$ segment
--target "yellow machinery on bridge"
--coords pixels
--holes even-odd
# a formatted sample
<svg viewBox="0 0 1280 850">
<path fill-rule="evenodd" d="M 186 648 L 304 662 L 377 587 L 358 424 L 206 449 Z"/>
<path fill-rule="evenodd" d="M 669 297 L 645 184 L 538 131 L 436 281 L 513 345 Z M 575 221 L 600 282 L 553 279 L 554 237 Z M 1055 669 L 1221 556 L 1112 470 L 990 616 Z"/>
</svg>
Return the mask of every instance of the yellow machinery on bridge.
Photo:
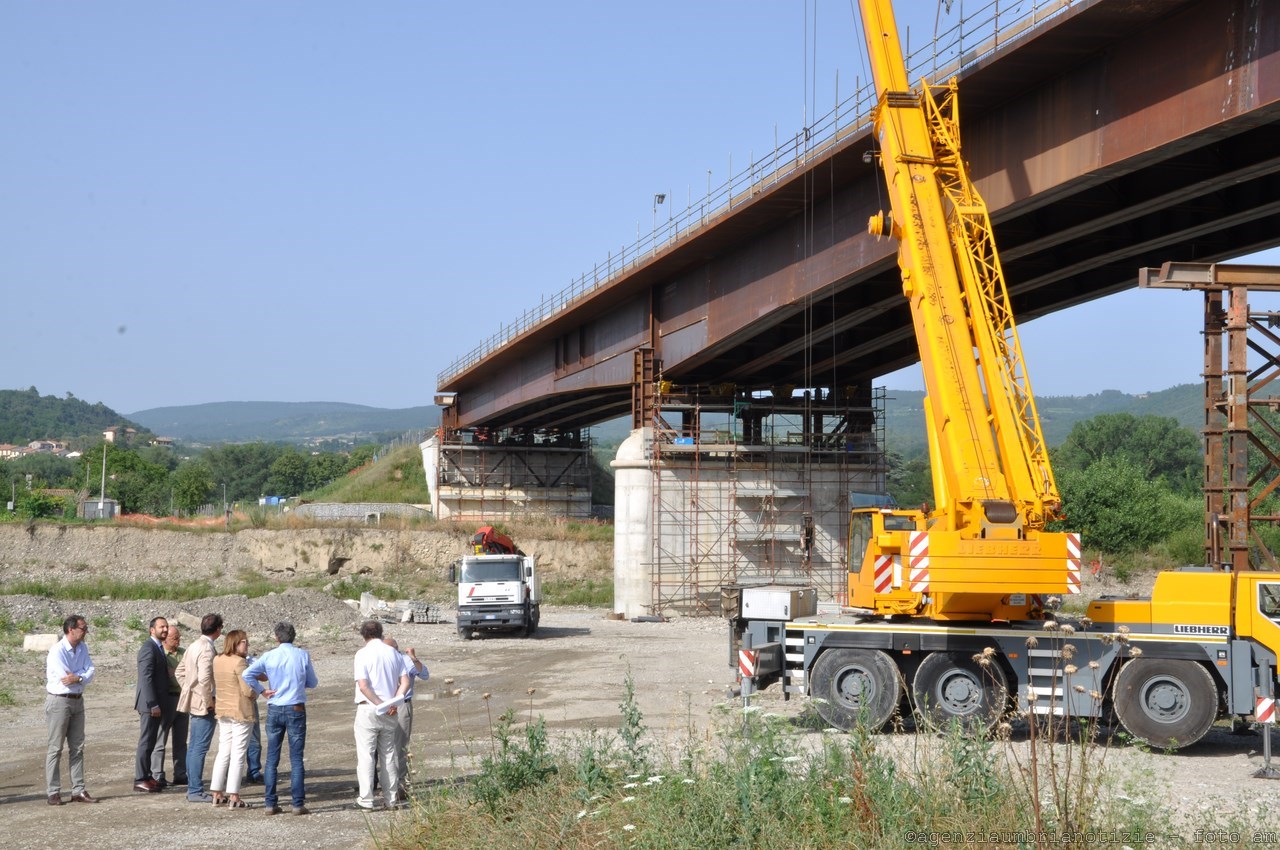
<svg viewBox="0 0 1280 850">
<path fill-rule="evenodd" d="M 857 510 L 852 516 L 849 590 L 850 604 L 882 614 L 920 615 L 940 620 L 1021 619 L 1038 616 L 1041 595 L 1079 592 L 1080 550 L 1078 535 L 1045 531 L 1046 522 L 1057 517 L 1060 502 L 1024 363 L 986 206 L 969 177 L 961 154 L 955 81 L 936 95 L 928 85 L 911 91 L 892 12 L 888 0 L 867 0 L 860 4 L 878 98 L 873 127 L 893 212 L 872 217 L 870 232 L 898 240 L 903 289 L 910 305 L 927 393 L 925 406 L 936 507 L 930 512 Z"/>
</svg>

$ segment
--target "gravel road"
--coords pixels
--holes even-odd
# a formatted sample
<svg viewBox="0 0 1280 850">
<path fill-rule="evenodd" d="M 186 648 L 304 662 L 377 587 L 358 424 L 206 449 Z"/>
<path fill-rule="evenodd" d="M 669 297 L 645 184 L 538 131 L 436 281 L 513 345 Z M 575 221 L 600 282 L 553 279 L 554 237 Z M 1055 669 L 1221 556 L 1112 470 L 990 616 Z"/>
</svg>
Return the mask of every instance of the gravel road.
<svg viewBox="0 0 1280 850">
<path fill-rule="evenodd" d="M 234 812 L 186 803 L 182 793 L 136 794 L 130 790 L 138 718 L 133 710 L 134 656 L 143 632 L 127 632 L 122 623 L 132 615 L 145 620 L 153 611 L 141 603 L 91 603 L 76 610 L 104 624 L 91 631 L 90 644 L 99 672 L 87 695 L 87 784 L 102 805 L 46 806 L 44 790 L 43 654 L 7 648 L 0 653 L 0 675 L 17 704 L 0 708 L 0 813 L 5 827 L 0 846 L 16 850 L 62 846 L 66 834 L 113 850 L 263 846 L 350 850 L 372 846 L 370 836 L 387 828 L 396 814 L 367 815 L 349 808 L 355 797 L 352 658 L 361 643 L 354 631 L 359 616 L 341 603 L 314 592 L 292 591 L 258 601 L 226 596 L 182 606 L 193 613 L 220 609 L 230 629 L 247 625 L 257 647 L 267 646 L 269 625 L 286 612 L 300 625 L 299 643 L 312 651 L 321 684 L 310 700 L 307 756 L 310 816 L 263 818 L 261 786 L 246 786 L 246 798 L 255 808 Z M 415 646 L 432 671 L 431 681 L 419 685 L 413 748 L 417 783 L 449 781 L 466 775 L 478 756 L 488 752 L 490 719 L 510 707 L 522 717 L 543 714 L 550 728 L 565 733 L 588 728 L 617 729 L 625 672 L 633 673 L 645 726 L 655 735 L 677 739 L 710 725 L 733 677 L 727 663 L 726 624 L 718 619 L 678 619 L 664 624 L 610 621 L 599 609 L 548 608 L 535 638 L 492 637 L 462 642 L 450 624 L 386 626 L 404 647 Z M 1259 736 L 1218 728 L 1197 745 L 1175 756 L 1116 746 L 1108 755 L 1110 763 L 1131 777 L 1129 793 L 1165 799 L 1182 814 L 1188 836 L 1200 824 L 1223 824 L 1227 811 L 1280 810 L 1280 783 L 1250 778 L 1261 763 Z M 3 597 L 0 610 L 41 621 L 47 611 L 60 615 L 63 608 L 26 597 Z M 798 714 L 801 700 L 784 703 L 775 687 L 759 697 L 766 710 Z M 886 746 L 910 748 L 910 734 L 887 735 Z"/>
<path fill-rule="evenodd" d="M 314 592 L 291 592 L 279 598 L 280 610 L 313 611 L 309 626 L 301 618 L 298 644 L 311 650 L 321 685 L 309 699 L 307 760 L 309 817 L 263 817 L 261 786 L 244 786 L 244 796 L 255 808 L 233 811 L 188 803 L 179 791 L 140 795 L 131 790 L 138 715 L 133 711 L 134 655 L 144 632 L 127 635 L 121 623 L 132 613 L 145 620 L 153 613 L 138 603 L 91 603 L 76 608 L 90 618 L 113 618 L 116 625 L 91 628 L 90 649 L 99 672 L 86 694 L 86 772 L 88 789 L 102 804 L 47 806 L 44 785 L 43 653 L 9 649 L 0 654 L 0 674 L 18 704 L 0 708 L 0 811 L 4 824 L 0 845 L 8 850 L 58 846 L 66 833 L 113 850 L 247 846 L 349 849 L 371 846 L 370 833 L 384 830 L 395 813 L 368 815 L 350 808 L 356 796 L 352 659 L 361 642 L 355 632 L 360 617 L 344 605 Z M 648 729 L 682 735 L 691 723 L 705 727 L 714 704 L 723 701 L 729 678 L 724 621 L 706 619 L 640 624 L 608 620 L 599 609 L 550 608 L 534 638 L 489 637 L 463 642 L 451 625 L 386 625 L 403 647 L 414 646 L 431 671 L 431 680 L 418 684 L 413 745 L 415 782 L 437 782 L 465 776 L 477 757 L 489 752 L 489 721 L 511 707 L 521 716 L 542 714 L 552 729 L 617 728 L 625 671 L 631 669 Z M 189 611 L 221 610 L 230 629 L 247 625 L 256 647 L 267 647 L 270 617 L 262 618 L 258 607 L 271 608 L 272 601 L 224 597 L 183 605 Z M 45 611 L 49 603 L 25 597 L 3 597 L 0 610 L 18 614 Z"/>
</svg>

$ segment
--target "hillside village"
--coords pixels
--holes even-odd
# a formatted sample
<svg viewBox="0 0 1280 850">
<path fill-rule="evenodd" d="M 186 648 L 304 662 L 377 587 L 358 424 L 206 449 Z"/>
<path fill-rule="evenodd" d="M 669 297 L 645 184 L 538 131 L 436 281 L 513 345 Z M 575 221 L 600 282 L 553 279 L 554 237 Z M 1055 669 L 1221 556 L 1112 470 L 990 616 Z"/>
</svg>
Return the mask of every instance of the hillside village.
<svg viewBox="0 0 1280 850">
<path fill-rule="evenodd" d="M 71 449 L 63 442 L 49 439 L 35 439 L 24 445 L 17 445 L 6 443 L 0 443 L 0 459 L 9 460 L 39 454 L 47 454 L 68 459 L 75 459 L 81 457 L 83 453 L 77 450 Z M 118 444 L 131 445 L 139 432 L 132 427 L 115 426 L 102 431 L 103 440 L 109 444 Z M 148 440 L 148 445 L 159 447 L 173 448 L 175 440 L 170 437 L 154 437 Z"/>
</svg>

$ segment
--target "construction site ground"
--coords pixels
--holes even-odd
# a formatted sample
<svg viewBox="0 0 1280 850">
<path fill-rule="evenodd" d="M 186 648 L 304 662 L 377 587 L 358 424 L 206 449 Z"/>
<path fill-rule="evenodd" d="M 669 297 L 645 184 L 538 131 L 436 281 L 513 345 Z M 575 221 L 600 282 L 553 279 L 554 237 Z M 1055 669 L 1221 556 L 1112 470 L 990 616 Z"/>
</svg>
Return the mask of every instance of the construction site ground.
<svg viewBox="0 0 1280 850">
<path fill-rule="evenodd" d="M 254 808 L 232 811 L 186 802 L 183 793 L 142 794 L 131 791 L 138 718 L 133 709 L 135 654 L 143 635 L 122 626 L 127 619 L 176 612 L 142 603 L 98 602 L 75 607 L 94 623 L 88 638 L 99 673 L 86 695 L 88 790 L 103 802 L 48 807 L 45 792 L 44 653 L 9 648 L 0 653 L 0 674 L 16 704 L 0 707 L 0 812 L 4 825 L 0 846 L 20 850 L 61 846 L 65 836 L 115 850 L 234 846 L 365 849 L 400 813 L 365 814 L 352 808 L 355 797 L 352 658 L 361 643 L 354 630 L 360 616 L 339 601 L 313 591 L 292 591 L 254 601 L 232 596 L 183 604 L 187 612 L 221 611 L 229 628 L 247 626 L 256 649 L 266 648 L 272 617 L 290 617 L 301 626 L 300 644 L 311 650 L 321 683 L 309 700 L 307 755 L 309 817 L 263 817 L 261 785 L 245 786 L 245 798 Z M 715 618 L 678 618 L 664 624 L 611 621 L 601 609 L 550 608 L 535 638 L 491 637 L 461 642 L 451 624 L 386 626 L 406 646 L 414 646 L 431 669 L 431 681 L 419 685 L 413 746 L 415 782 L 428 785 L 466 777 L 491 746 L 490 726 L 504 710 L 513 709 L 521 719 L 541 715 L 561 740 L 587 728 L 618 729 L 625 674 L 633 676 L 644 724 L 652 736 L 676 741 L 724 722 L 724 708 L 733 711 L 740 703 L 725 696 L 733 677 L 728 664 L 726 623 Z M 1129 775 L 1128 792 L 1165 800 L 1180 813 L 1188 841 L 1197 823 L 1222 824 L 1224 812 L 1280 809 L 1280 783 L 1250 778 L 1262 763 L 1257 734 L 1235 735 L 1223 726 L 1186 752 L 1166 755 L 1116 743 L 1107 754 L 1109 767 Z M 32 616 L 39 622 L 64 606 L 29 597 L 0 597 L 0 609 L 16 620 Z M 803 699 L 784 702 L 776 687 L 758 697 L 765 710 L 796 716 L 804 711 Z M 904 752 L 917 746 L 915 732 L 887 733 L 885 745 Z M 816 745 L 824 733 L 807 731 Z"/>
</svg>

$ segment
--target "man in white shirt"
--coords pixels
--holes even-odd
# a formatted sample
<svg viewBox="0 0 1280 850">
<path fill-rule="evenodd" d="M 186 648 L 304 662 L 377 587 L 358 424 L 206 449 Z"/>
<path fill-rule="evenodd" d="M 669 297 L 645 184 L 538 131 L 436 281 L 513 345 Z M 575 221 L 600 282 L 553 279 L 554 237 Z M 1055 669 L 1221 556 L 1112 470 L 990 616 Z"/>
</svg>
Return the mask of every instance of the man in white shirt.
<svg viewBox="0 0 1280 850">
<path fill-rule="evenodd" d="M 52 806 L 64 805 L 61 795 L 60 762 L 64 741 L 67 747 L 73 802 L 94 803 L 98 802 L 86 791 L 83 759 L 85 723 L 83 695 L 84 687 L 92 681 L 95 671 L 85 639 L 88 629 L 84 616 L 72 614 L 63 623 L 63 637 L 49 651 L 46 664 L 46 696 L 45 709 L 48 730 L 46 764 L 48 804 Z"/>
<path fill-rule="evenodd" d="M 400 733 L 396 715 L 411 682 L 400 653 L 383 642 L 382 623 L 371 620 L 362 624 L 360 633 L 366 645 L 356 653 L 354 664 L 356 714 L 354 732 L 357 751 L 357 773 L 359 784 L 358 807 L 367 810 L 377 808 L 373 787 L 373 775 L 378 771 L 387 807 L 394 807 L 400 781 L 396 760 L 397 741 Z"/>
</svg>

